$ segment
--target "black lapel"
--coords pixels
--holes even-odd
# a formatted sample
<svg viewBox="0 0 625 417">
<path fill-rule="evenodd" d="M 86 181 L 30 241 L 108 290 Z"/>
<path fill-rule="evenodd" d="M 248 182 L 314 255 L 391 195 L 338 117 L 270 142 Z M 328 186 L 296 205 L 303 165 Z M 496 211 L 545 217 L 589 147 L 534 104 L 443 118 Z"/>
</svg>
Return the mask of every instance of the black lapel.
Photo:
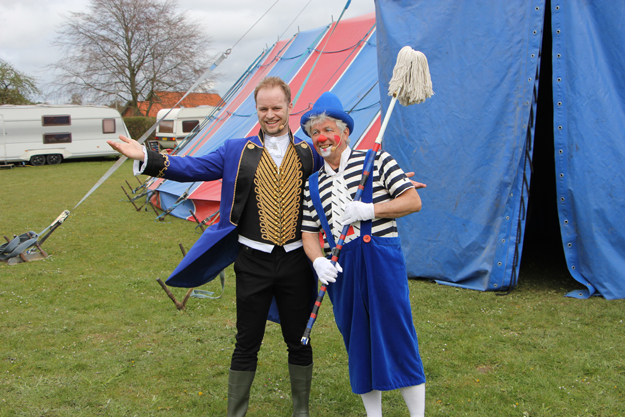
<svg viewBox="0 0 625 417">
<path fill-rule="evenodd" d="M 230 220 L 233 224 L 238 225 L 244 207 L 253 185 L 256 172 L 265 146 L 261 146 L 249 140 L 242 150 L 234 193 L 233 206 L 231 211 Z M 314 157 L 310 146 L 305 140 L 295 145 L 292 133 L 289 130 L 289 135 L 303 167 L 303 178 L 307 178 L 312 173 L 314 164 Z M 261 142 L 264 145 L 264 132 L 261 130 L 258 135 Z"/>
<path fill-rule="evenodd" d="M 253 185 L 254 179 L 264 148 L 255 143 L 250 140 L 245 145 L 242 151 L 236 180 L 233 201 L 233 205 L 230 216 L 231 223 L 238 225 L 244 207 Z M 263 134 L 261 130 L 259 137 L 262 143 L 264 143 Z"/>
<path fill-rule="evenodd" d="M 309 175 L 313 172 L 314 160 L 313 154 L 310 146 L 306 141 L 302 141 L 299 143 L 294 145 L 299 158 L 302 163 L 303 167 L 303 178 L 307 179 Z"/>
</svg>

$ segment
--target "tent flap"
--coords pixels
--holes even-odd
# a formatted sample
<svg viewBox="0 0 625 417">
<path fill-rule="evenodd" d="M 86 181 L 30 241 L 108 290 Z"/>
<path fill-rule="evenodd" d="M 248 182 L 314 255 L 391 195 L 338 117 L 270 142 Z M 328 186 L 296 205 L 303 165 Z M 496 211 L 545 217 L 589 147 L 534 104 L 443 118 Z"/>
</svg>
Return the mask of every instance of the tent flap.
<svg viewBox="0 0 625 417">
<path fill-rule="evenodd" d="M 537 83 L 544 14 L 544 1 L 458 2 L 451 0 L 428 2 L 378 0 L 376 4 L 377 17 L 379 78 L 383 109 L 387 108 L 390 101 L 386 91 L 399 50 L 407 45 L 424 53 L 428 59 L 435 95 L 423 103 L 406 107 L 396 106 L 385 135 L 383 147 L 395 157 L 404 171 L 414 171 L 418 180 L 428 185 L 420 192 L 423 202 L 423 211 L 398 220 L 409 276 L 429 278 L 446 284 L 479 290 L 506 290 L 519 271 L 524 226 L 530 172 L 526 149 L 532 146 L 537 92 Z"/>
<path fill-rule="evenodd" d="M 625 298 L 625 228 L 622 221 L 625 216 L 625 177 L 624 172 L 625 158 L 625 53 L 622 46 L 625 42 L 625 34 L 622 30 L 622 21 L 625 14 L 625 3 L 602 1 L 589 2 L 577 0 L 552 4 L 554 142 L 556 165 L 556 181 L 560 226 L 568 270 L 575 279 L 585 285 L 586 289 L 569 293 L 572 297 L 585 298 L 598 293 L 608 299 Z"/>
</svg>

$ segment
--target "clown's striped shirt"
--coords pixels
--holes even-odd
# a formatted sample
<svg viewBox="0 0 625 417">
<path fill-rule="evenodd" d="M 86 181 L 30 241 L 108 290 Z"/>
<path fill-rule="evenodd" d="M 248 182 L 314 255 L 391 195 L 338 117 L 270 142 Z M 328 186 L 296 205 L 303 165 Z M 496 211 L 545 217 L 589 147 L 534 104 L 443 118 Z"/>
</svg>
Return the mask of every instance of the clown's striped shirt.
<svg viewBox="0 0 625 417">
<path fill-rule="evenodd" d="M 373 173 L 373 203 L 382 203 L 392 200 L 413 186 L 391 155 L 384 151 L 380 151 L 376 156 Z M 362 174 L 366 151 L 354 150 L 353 149 L 344 172 L 344 178 L 352 200 L 355 196 Z M 304 199 L 302 231 L 316 233 L 322 230 L 322 226 L 311 199 L 308 180 L 304 190 Z M 324 166 L 319 171 L 319 193 L 328 223 L 332 228 L 332 176 L 328 175 Z M 384 237 L 397 237 L 397 228 L 395 219 L 377 218 L 372 221 L 372 235 Z M 360 221 L 352 224 L 354 232 L 345 239 L 345 244 L 360 235 Z M 329 245 L 325 239 L 324 248 L 329 250 Z M 341 232 L 333 231 L 334 236 Z"/>
</svg>

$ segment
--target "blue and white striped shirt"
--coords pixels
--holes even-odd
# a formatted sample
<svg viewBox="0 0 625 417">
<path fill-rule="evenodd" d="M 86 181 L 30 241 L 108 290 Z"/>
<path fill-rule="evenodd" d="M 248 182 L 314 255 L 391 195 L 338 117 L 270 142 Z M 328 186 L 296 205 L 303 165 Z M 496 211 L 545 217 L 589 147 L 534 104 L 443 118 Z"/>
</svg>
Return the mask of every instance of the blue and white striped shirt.
<svg viewBox="0 0 625 417">
<path fill-rule="evenodd" d="M 391 155 L 384 151 L 380 151 L 376 156 L 373 173 L 373 203 L 383 203 L 396 198 L 405 191 L 414 187 Z M 343 175 L 352 200 L 355 196 L 362 174 L 366 151 L 358 150 L 352 150 Z M 302 232 L 317 233 L 322 230 L 322 226 L 311 199 L 308 180 L 304 192 Z M 328 174 L 325 166 L 319 170 L 319 193 L 328 222 L 332 228 L 332 187 L 333 183 L 332 176 Z M 377 218 L 372 221 L 372 235 L 384 237 L 398 237 L 395 219 Z M 355 233 L 346 237 L 345 244 L 360 235 L 360 221 L 352 224 Z M 326 239 L 324 243 L 325 250 L 330 249 Z"/>
</svg>

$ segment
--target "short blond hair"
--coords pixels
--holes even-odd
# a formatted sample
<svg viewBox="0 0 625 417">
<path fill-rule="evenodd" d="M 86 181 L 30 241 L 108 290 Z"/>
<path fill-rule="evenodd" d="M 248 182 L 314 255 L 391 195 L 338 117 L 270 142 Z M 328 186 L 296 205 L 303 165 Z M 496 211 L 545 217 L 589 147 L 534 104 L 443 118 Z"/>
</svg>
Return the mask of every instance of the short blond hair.
<svg viewBox="0 0 625 417">
<path fill-rule="evenodd" d="M 264 88 L 273 88 L 278 87 L 282 89 L 286 98 L 287 104 L 291 104 L 291 92 L 290 88 L 286 82 L 279 77 L 271 76 L 269 77 L 265 77 L 256 87 L 254 91 L 254 98 L 256 104 L 258 92 Z"/>
</svg>

